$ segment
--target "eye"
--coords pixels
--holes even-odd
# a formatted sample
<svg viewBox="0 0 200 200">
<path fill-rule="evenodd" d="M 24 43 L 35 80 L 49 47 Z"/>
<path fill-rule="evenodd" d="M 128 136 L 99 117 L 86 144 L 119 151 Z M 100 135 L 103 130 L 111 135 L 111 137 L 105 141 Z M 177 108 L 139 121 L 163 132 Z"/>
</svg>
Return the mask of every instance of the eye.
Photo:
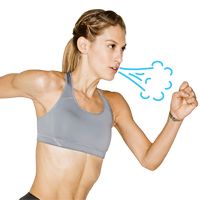
<svg viewBox="0 0 200 200">
<path fill-rule="evenodd" d="M 125 51 L 126 47 L 122 47 L 122 51 Z"/>
<path fill-rule="evenodd" d="M 110 44 L 109 43 L 108 48 L 112 49 L 115 48 L 116 45 L 114 44 Z"/>
</svg>

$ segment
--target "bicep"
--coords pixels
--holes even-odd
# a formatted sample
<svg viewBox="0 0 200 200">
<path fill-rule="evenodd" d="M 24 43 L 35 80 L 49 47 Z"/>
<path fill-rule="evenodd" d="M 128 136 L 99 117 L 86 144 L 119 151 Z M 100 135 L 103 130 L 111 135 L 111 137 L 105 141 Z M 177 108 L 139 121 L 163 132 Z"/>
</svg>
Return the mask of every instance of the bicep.
<svg viewBox="0 0 200 200">
<path fill-rule="evenodd" d="M 40 92 L 42 88 L 42 78 L 41 72 L 39 72 L 36 70 L 28 70 L 20 73 L 16 73 L 8 74 L 4 76 L 0 77 L 0 98 L 22 97 L 31 98 L 29 99 L 34 99 L 35 96 L 39 95 Z"/>
<path fill-rule="evenodd" d="M 116 115 L 117 115 L 115 119 L 115 126 L 118 131 L 129 148 L 134 154 L 141 163 L 142 161 L 142 160 L 149 148 L 151 144 L 151 143 L 144 133 L 136 123 L 133 118 L 132 115 L 131 111 L 129 106 L 123 97 L 119 94 L 117 98 L 118 99 L 117 101 L 118 109 Z"/>
<path fill-rule="evenodd" d="M 21 97 L 27 97 L 27 95 L 19 88 L 15 87 L 15 85 L 13 83 L 16 77 L 20 75 L 16 73 L 11 73 L 13 74 L 8 74 L 1 77 L 0 78 L 0 98 L 4 98 Z"/>
</svg>

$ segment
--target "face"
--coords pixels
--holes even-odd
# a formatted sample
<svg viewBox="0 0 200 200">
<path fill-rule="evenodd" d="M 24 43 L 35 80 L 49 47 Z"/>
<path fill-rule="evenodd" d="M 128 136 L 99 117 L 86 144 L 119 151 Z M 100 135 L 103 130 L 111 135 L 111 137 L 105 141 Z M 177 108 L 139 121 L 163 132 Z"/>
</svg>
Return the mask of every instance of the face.
<svg viewBox="0 0 200 200">
<path fill-rule="evenodd" d="M 123 53 L 124 50 L 126 45 L 125 40 L 125 33 L 123 29 L 118 25 L 116 26 L 111 26 L 104 30 L 102 34 L 96 37 L 96 39 L 92 42 L 90 42 L 87 57 L 89 67 L 98 78 L 106 80 L 112 80 L 118 69 L 122 61 Z"/>
</svg>

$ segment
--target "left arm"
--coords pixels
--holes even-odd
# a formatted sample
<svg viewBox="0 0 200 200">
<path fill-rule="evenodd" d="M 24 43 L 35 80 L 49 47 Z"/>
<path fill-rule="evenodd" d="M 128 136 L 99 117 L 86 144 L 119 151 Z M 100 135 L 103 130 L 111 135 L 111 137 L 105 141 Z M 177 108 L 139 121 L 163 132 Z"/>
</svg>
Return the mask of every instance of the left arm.
<svg viewBox="0 0 200 200">
<path fill-rule="evenodd" d="M 132 117 L 131 111 L 127 103 L 123 97 L 119 93 L 115 93 L 112 99 L 111 103 L 114 115 L 115 126 L 130 149 L 134 154 L 141 164 L 143 166 L 151 170 L 155 170 L 162 162 L 167 154 L 175 138 L 184 118 L 191 113 L 198 104 L 194 93 L 192 89 L 185 81 L 180 87 L 179 91 L 173 94 L 170 109 L 171 117 L 169 117 L 163 129 L 153 143 L 150 142 L 143 132 L 138 126 L 135 122 Z"/>
</svg>

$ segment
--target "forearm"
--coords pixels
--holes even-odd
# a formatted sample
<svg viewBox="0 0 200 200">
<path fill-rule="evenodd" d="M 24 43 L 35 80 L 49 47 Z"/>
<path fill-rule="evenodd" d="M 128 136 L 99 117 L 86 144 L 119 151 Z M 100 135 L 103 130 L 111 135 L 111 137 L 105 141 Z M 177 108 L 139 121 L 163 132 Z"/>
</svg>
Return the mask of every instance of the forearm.
<svg viewBox="0 0 200 200">
<path fill-rule="evenodd" d="M 145 155 L 143 162 L 144 166 L 152 170 L 156 169 L 162 162 L 169 151 L 173 143 L 179 129 L 182 123 L 182 121 L 175 121 L 168 117 L 168 119 L 163 129 L 156 139 L 152 144 Z"/>
<path fill-rule="evenodd" d="M 12 73 L 13 74 L 8 74 L 0 77 L 0 98 L 8 98 L 10 97 L 10 93 L 12 92 L 10 92 L 12 88 L 12 84 L 11 84 L 13 79 L 16 74 Z"/>
</svg>

